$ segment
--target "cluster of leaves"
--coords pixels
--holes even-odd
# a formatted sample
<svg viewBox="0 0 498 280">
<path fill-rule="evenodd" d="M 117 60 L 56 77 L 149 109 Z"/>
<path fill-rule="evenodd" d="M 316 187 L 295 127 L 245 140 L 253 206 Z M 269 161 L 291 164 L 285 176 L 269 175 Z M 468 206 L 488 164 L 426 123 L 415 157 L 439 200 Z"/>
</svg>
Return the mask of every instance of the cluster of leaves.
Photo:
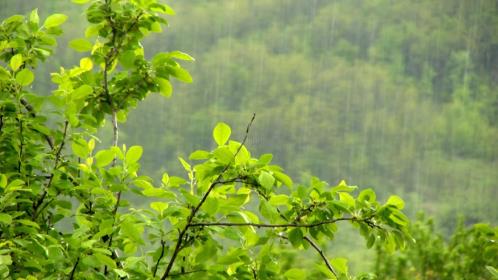
<svg viewBox="0 0 498 280">
<path fill-rule="evenodd" d="M 392 254 L 388 252 L 381 246 L 377 246 L 376 274 L 383 279 L 498 279 L 498 273 L 496 269 L 498 262 L 498 227 L 493 227 L 488 224 L 476 224 L 468 228 L 465 227 L 463 221 L 459 223 L 455 231 L 448 241 L 435 231 L 433 221 L 420 215 L 417 221 L 410 226 L 410 232 L 418 242 L 409 245 L 403 250 Z"/>
<path fill-rule="evenodd" d="M 84 38 L 74 39 L 70 44 L 75 50 L 89 53 L 76 67 L 51 74 L 57 87 L 50 96 L 30 92 L 29 86 L 34 80 L 33 68 L 51 54 L 55 36 L 61 33 L 60 25 L 67 19 L 63 14 L 50 15 L 40 26 L 36 9 L 27 17 L 16 15 L 2 22 L 0 28 L 0 164 L 0 276 L 7 279 L 163 279 L 178 276 L 189 279 L 200 273 L 214 279 L 301 278 L 313 272 L 334 279 L 349 279 L 346 260 L 340 258 L 328 259 L 319 244 L 333 238 L 340 221 L 352 222 L 367 240 L 368 246 L 381 243 L 392 249 L 404 246 L 409 237 L 407 233 L 408 220 L 402 211 L 404 204 L 400 197 L 392 196 L 384 203 L 379 203 L 373 190 L 367 189 L 354 196 L 355 188 L 343 182 L 333 187 L 316 178 L 305 184 L 295 186 L 280 166 L 271 165 L 272 155 L 266 154 L 254 159 L 245 146 L 252 119 L 241 142 L 230 140 L 231 128 L 220 122 L 212 133 L 217 146 L 213 151 L 195 151 L 189 158 L 196 165 L 179 158 L 188 175 L 186 179 L 165 174 L 158 185 L 150 177 L 139 174 L 142 146 L 118 146 L 118 121 L 125 121 L 128 111 L 151 92 L 159 92 L 168 97 L 171 93 L 170 77 L 189 83 L 192 77 L 175 60 L 193 60 L 190 56 L 178 51 L 155 54 L 151 60 L 146 60 L 140 40 L 151 32 L 161 32 L 161 24 L 167 23 L 161 14 L 173 14 L 171 8 L 154 0 L 93 0 L 85 11 L 89 24 Z M 314 270 L 284 267 L 272 249 L 281 243 L 289 243 L 296 249 L 314 248 L 323 263 Z M 107 118 L 113 123 L 113 143 L 111 147 L 97 150 L 95 132 Z M 150 202 L 148 208 L 132 208 L 125 197 L 134 196 Z M 89 0 L 73 0 L 79 4 L 86 4 Z M 54 109 L 44 111 L 44 103 Z"/>
</svg>

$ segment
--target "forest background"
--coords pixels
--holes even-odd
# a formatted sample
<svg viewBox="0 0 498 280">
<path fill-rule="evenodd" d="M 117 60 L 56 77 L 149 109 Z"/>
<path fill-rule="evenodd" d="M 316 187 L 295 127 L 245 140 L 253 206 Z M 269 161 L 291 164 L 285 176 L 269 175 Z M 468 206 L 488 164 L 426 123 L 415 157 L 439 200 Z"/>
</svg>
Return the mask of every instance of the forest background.
<svg viewBox="0 0 498 280">
<path fill-rule="evenodd" d="M 132 113 L 121 131 L 120 143 L 144 145 L 143 172 L 159 176 L 166 170 L 171 174 L 181 174 L 177 156 L 187 156 L 191 151 L 211 145 L 211 129 L 217 121 L 226 121 L 240 133 L 254 111 L 258 116 L 247 143 L 248 147 L 257 154 L 272 152 L 277 164 L 284 166 L 289 174 L 306 179 L 308 171 L 331 183 L 346 179 L 350 184 L 373 188 L 380 194 L 396 193 L 406 200 L 407 212 L 412 219 L 421 210 L 434 217 L 439 231 L 447 235 L 455 228 L 457 217 L 462 216 L 467 224 L 481 222 L 498 223 L 498 54 L 498 3 L 488 0 L 393 1 L 385 0 L 360 1 L 296 0 L 173 0 L 168 3 L 176 10 L 177 16 L 169 18 L 171 29 L 146 41 L 149 55 L 162 50 L 182 50 L 196 58 L 196 62 L 185 66 L 194 76 L 194 84 L 176 85 L 175 94 L 168 100 L 152 95 Z M 70 37 L 83 33 L 83 13 L 69 1 L 1 0 L 0 17 L 4 18 L 15 13 L 25 14 L 37 7 L 42 18 L 57 11 L 70 15 L 55 56 L 39 68 L 34 88 L 48 94 L 53 88 L 48 73 L 56 71 L 60 65 L 69 66 L 80 61 L 68 47 Z M 347 230 L 330 245 L 336 253 L 350 258 L 355 269 L 368 271 L 362 239 L 351 240 Z M 104 144 L 110 143 L 111 135 L 100 135 Z"/>
</svg>

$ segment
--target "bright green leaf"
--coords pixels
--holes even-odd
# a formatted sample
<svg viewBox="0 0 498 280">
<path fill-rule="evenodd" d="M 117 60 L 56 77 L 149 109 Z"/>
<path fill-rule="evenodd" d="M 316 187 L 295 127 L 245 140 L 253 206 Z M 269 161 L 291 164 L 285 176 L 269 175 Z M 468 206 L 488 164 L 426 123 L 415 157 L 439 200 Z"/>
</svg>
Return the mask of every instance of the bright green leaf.
<svg viewBox="0 0 498 280">
<path fill-rule="evenodd" d="M 195 59 L 191 56 L 183 52 L 179 51 L 175 51 L 168 53 L 168 55 L 173 58 L 176 58 L 182 60 L 191 61 L 195 61 Z"/>
<path fill-rule="evenodd" d="M 160 90 L 160 94 L 166 97 L 170 97 L 172 94 L 173 89 L 171 84 L 169 80 L 161 78 L 156 78 L 156 82 L 158 83 Z"/>
<path fill-rule="evenodd" d="M 228 140 L 231 134 L 231 127 L 226 124 L 222 122 L 219 122 L 215 127 L 213 131 L 213 137 L 216 143 L 220 146 L 224 145 Z"/>
<path fill-rule="evenodd" d="M 287 270 L 284 274 L 285 277 L 290 280 L 299 280 L 306 279 L 306 271 L 303 269 L 296 268 L 292 268 L 288 270 Z"/>
<path fill-rule="evenodd" d="M 7 178 L 4 174 L 0 174 L 0 188 L 5 188 L 7 185 Z"/>
<path fill-rule="evenodd" d="M 91 86 L 87 85 L 82 85 L 73 91 L 72 95 L 73 99 L 77 100 L 79 99 L 83 99 L 85 98 L 93 92 L 93 88 Z"/>
<path fill-rule="evenodd" d="M 31 84 L 32 83 L 34 79 L 34 75 L 29 69 L 25 68 L 16 74 L 16 82 L 21 85 L 23 86 L 27 86 Z"/>
<path fill-rule="evenodd" d="M 202 150 L 197 150 L 190 154 L 189 159 L 192 160 L 204 160 L 209 158 L 210 154 L 209 152 Z"/>
<path fill-rule="evenodd" d="M 94 253 L 94 255 L 101 263 L 114 269 L 117 268 L 116 264 L 113 259 L 108 256 L 105 255 L 100 253 Z"/>
<path fill-rule="evenodd" d="M 99 167 L 104 167 L 108 165 L 113 161 L 115 157 L 115 153 L 113 151 L 109 150 L 102 150 L 98 152 L 97 152 L 95 156 L 95 157 L 97 161 L 96 165 Z"/>
<path fill-rule="evenodd" d="M 404 201 L 400 197 L 395 195 L 391 195 L 388 199 L 386 203 L 386 205 L 392 205 L 401 210 L 404 208 Z"/>
<path fill-rule="evenodd" d="M 156 211 L 161 215 L 162 215 L 163 211 L 167 209 L 169 205 L 167 204 L 169 203 L 161 202 L 151 202 L 150 205 L 151 209 L 155 210 Z"/>
<path fill-rule="evenodd" d="M 270 204 L 275 206 L 286 205 L 288 204 L 289 198 L 287 195 L 281 194 L 279 195 L 274 195 L 270 198 L 269 202 Z"/>
<path fill-rule="evenodd" d="M 286 186 L 291 187 L 293 186 L 293 182 L 291 178 L 288 175 L 281 172 L 275 171 L 274 173 L 273 171 L 273 176 L 279 181 Z"/>
<path fill-rule="evenodd" d="M 495 268 L 491 266 L 486 265 L 486 268 L 488 272 L 492 275 L 493 279 L 498 279 L 498 270 Z"/>
<path fill-rule="evenodd" d="M 10 255 L 0 255 L 0 266 L 10 266 L 12 264 L 12 260 Z"/>
<path fill-rule="evenodd" d="M 347 259 L 343 258 L 332 258 L 330 262 L 331 262 L 332 267 L 339 273 L 342 274 L 347 275 L 348 273 Z"/>
<path fill-rule="evenodd" d="M 272 188 L 275 181 L 275 178 L 269 173 L 265 171 L 261 171 L 260 175 L 258 177 L 258 181 L 265 189 L 269 190 Z"/>
<path fill-rule="evenodd" d="M 143 148 L 140 146 L 131 146 L 126 153 L 125 160 L 126 164 L 130 165 L 131 164 L 136 163 L 141 157 L 143 153 Z"/>
<path fill-rule="evenodd" d="M 70 47 L 79 52 L 86 52 L 92 50 L 93 46 L 93 44 L 87 40 L 82 38 L 78 38 L 80 39 L 75 39 L 70 41 L 69 44 Z"/>
<path fill-rule="evenodd" d="M 186 83 L 191 83 L 193 80 L 189 72 L 186 70 L 182 68 L 178 67 L 174 68 L 173 69 L 173 73 L 171 74 L 179 80 Z"/>
<path fill-rule="evenodd" d="M 9 64 L 11 68 L 13 71 L 17 71 L 23 63 L 23 58 L 22 54 L 16 54 L 10 59 L 10 63 Z"/>
<path fill-rule="evenodd" d="M 66 15 L 62 14 L 55 14 L 51 15 L 45 20 L 44 25 L 47 28 L 57 27 L 66 21 L 68 17 Z"/>
<path fill-rule="evenodd" d="M 89 2 L 91 0 L 72 0 L 73 3 L 80 4 L 84 4 Z"/>
<path fill-rule="evenodd" d="M 8 214 L 2 213 L 0 213 L 0 223 L 6 224 L 8 225 L 12 223 L 12 216 Z"/>
<path fill-rule="evenodd" d="M 39 23 L 39 20 L 38 9 L 35 9 L 30 13 L 29 22 L 34 24 L 36 27 Z"/>
<path fill-rule="evenodd" d="M 302 231 L 301 228 L 292 228 L 288 233 L 288 238 L 292 245 L 296 248 L 300 246 L 302 244 L 303 240 L 303 236 L 304 236 Z"/>
</svg>

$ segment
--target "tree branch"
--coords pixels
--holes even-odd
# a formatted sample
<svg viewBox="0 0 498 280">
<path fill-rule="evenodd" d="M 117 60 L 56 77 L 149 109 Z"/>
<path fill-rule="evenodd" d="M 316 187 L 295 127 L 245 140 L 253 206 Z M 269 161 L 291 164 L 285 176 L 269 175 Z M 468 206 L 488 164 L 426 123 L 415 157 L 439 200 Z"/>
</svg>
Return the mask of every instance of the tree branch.
<svg viewBox="0 0 498 280">
<path fill-rule="evenodd" d="M 58 148 L 55 155 L 54 168 L 48 180 L 48 182 L 42 194 L 42 195 L 37 201 L 33 208 L 32 220 L 35 220 L 41 211 L 37 211 L 40 206 L 43 202 L 45 198 L 48 193 L 48 191 L 51 186 L 53 182 L 53 179 L 55 175 L 55 172 L 58 168 L 63 148 L 65 144 L 65 140 L 67 136 L 67 132 L 69 123 L 66 119 L 64 126 L 63 135 L 61 143 Z"/>
<path fill-rule="evenodd" d="M 70 275 L 69 280 L 73 280 L 74 278 L 74 276 L 75 272 L 80 260 L 80 257 L 78 257 L 71 271 Z"/>
<path fill-rule="evenodd" d="M 260 228 L 287 228 L 285 227 L 294 228 L 310 228 L 328 224 L 332 224 L 341 221 L 347 221 L 366 222 L 367 219 L 359 219 L 355 217 L 345 217 L 341 218 L 326 220 L 314 223 L 306 224 L 289 223 L 281 224 L 276 224 L 254 223 L 241 223 L 219 222 L 209 222 L 191 223 L 189 227 L 201 227 L 216 226 L 233 227 L 237 227 L 252 226 Z"/>
<path fill-rule="evenodd" d="M 26 99 L 22 98 L 20 100 L 21 103 L 30 114 L 30 116 L 34 118 L 36 117 L 36 113 L 33 107 L 32 106 Z M 35 129 L 32 129 L 43 135 L 47 143 L 50 147 L 53 150 L 55 146 L 52 138 L 45 134 Z"/>
<path fill-rule="evenodd" d="M 161 240 L 161 253 L 156 263 L 156 266 L 154 268 L 153 275 L 155 278 L 157 271 L 158 267 L 162 258 L 163 258 L 165 250 L 165 241 L 163 240 Z"/>
<path fill-rule="evenodd" d="M 214 187 L 222 182 L 222 178 L 226 171 L 231 167 L 242 147 L 245 143 L 247 139 L 250 129 L 255 118 L 255 112 L 247 126 L 245 135 L 243 140 L 241 144 L 238 148 L 232 159 L 225 167 L 210 186 L 196 207 L 192 209 L 191 213 L 187 219 L 187 222 L 183 229 L 180 231 L 179 236 L 172 255 L 167 267 L 161 279 L 162 280 L 166 279 L 170 274 L 172 268 L 178 254 L 180 252 L 183 239 L 188 229 L 191 225 L 194 218 L 197 213 L 206 200 L 210 193 L 214 188 Z"/>
<path fill-rule="evenodd" d="M 306 236 L 304 236 L 303 239 L 307 241 L 319 254 L 324 261 L 327 267 L 332 274 L 337 277 L 337 274 L 322 250 L 321 249 L 313 240 Z"/>
</svg>

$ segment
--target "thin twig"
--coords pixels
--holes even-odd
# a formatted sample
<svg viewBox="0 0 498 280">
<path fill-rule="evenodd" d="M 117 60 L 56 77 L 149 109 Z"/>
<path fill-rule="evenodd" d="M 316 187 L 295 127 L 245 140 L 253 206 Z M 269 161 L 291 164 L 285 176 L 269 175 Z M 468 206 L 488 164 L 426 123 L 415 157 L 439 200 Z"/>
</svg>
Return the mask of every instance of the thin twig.
<svg viewBox="0 0 498 280">
<path fill-rule="evenodd" d="M 161 253 L 158 259 L 154 268 L 153 275 L 155 278 L 157 271 L 158 267 L 162 258 L 163 258 L 165 250 L 165 243 L 167 243 L 163 240 L 161 240 Z"/>
<path fill-rule="evenodd" d="M 71 271 L 70 275 L 69 280 L 73 280 L 74 278 L 74 276 L 75 272 L 80 260 L 80 257 L 78 257 Z"/>
<path fill-rule="evenodd" d="M 22 98 L 20 100 L 21 103 L 29 113 L 31 117 L 35 118 L 36 117 L 36 113 L 33 107 L 26 99 Z M 53 150 L 55 146 L 52 138 L 49 136 L 33 128 L 32 128 L 33 130 L 38 132 L 43 135 L 48 145 L 50 146 L 51 150 Z"/>
<path fill-rule="evenodd" d="M 302 237 L 316 250 L 324 261 L 327 267 L 332 274 L 337 277 L 337 274 L 322 250 L 321 249 L 313 240 L 306 236 Z"/>
<path fill-rule="evenodd" d="M 37 210 L 43 202 L 45 198 L 48 193 L 48 191 L 52 184 L 55 175 L 55 171 L 59 168 L 58 167 L 63 149 L 65 144 L 65 140 L 67 136 L 67 132 L 69 124 L 70 123 L 66 120 L 64 124 L 63 137 L 61 143 L 58 148 L 55 155 L 54 167 L 52 172 L 49 177 L 48 182 L 41 196 L 33 207 L 33 212 L 32 219 L 35 220 L 41 211 L 37 211 Z"/>
<path fill-rule="evenodd" d="M 326 220 L 314 223 L 306 224 L 289 223 L 281 224 L 275 224 L 253 223 L 241 223 L 219 222 L 209 222 L 191 223 L 189 227 L 199 227 L 216 226 L 233 227 L 237 227 L 252 226 L 260 228 L 287 228 L 285 227 L 294 228 L 311 228 L 323 225 L 336 223 L 340 221 L 348 221 L 365 222 L 365 220 L 354 217 L 345 217 L 341 218 Z"/>
<path fill-rule="evenodd" d="M 216 185 L 220 184 L 223 176 L 226 172 L 232 165 L 236 157 L 242 148 L 246 141 L 251 127 L 254 121 L 255 117 L 255 113 L 254 113 L 246 129 L 246 132 L 243 140 L 241 144 L 238 148 L 231 161 L 227 164 L 214 181 L 210 186 L 196 207 L 191 210 L 191 213 L 187 219 L 187 222 L 183 229 L 180 231 L 178 239 L 174 250 L 170 260 L 164 273 L 160 280 L 166 279 L 170 274 L 172 268 L 177 256 L 180 251 L 184 236 L 192 223 L 195 216 L 199 210 L 206 200 L 210 193 Z"/>
</svg>

